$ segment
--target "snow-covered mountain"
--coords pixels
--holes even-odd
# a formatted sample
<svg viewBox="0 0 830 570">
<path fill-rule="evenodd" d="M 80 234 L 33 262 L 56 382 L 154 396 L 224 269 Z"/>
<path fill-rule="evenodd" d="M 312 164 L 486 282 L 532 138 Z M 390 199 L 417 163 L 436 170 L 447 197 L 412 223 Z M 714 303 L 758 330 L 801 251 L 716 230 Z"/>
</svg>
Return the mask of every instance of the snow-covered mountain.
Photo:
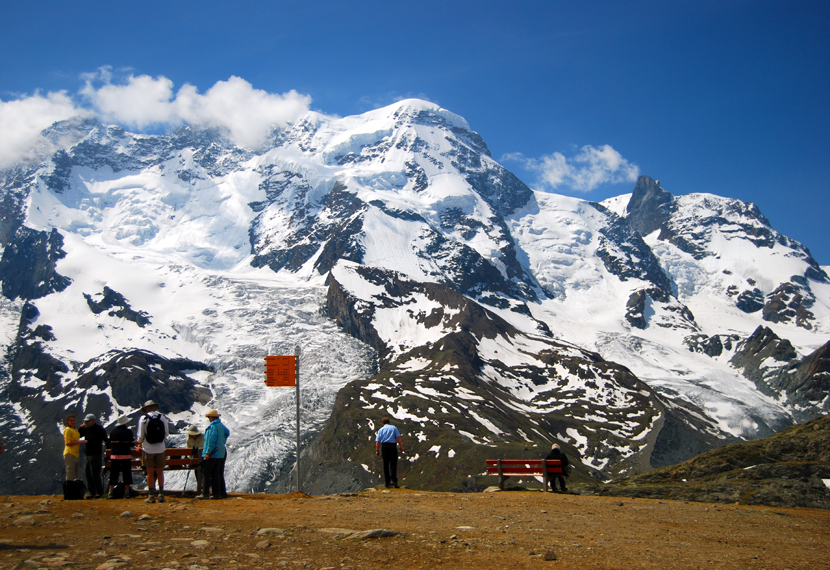
<svg viewBox="0 0 830 570">
<path fill-rule="evenodd" d="M 409 100 L 362 115 L 337 119 L 314 113 L 273 133 L 258 150 L 232 145 L 220 131 L 184 127 L 164 136 L 137 135 L 84 118 L 57 123 L 43 133 L 39 161 L 0 172 L 0 281 L 0 334 L 7 349 L 2 370 L 2 425 L 14 466 L 0 473 L 3 492 L 52 492 L 61 480 L 59 427 L 66 410 L 99 413 L 108 425 L 150 398 L 160 401 L 180 431 L 210 407 L 219 408 L 232 431 L 227 479 L 236 490 L 284 489 L 293 457 L 293 391 L 264 387 L 261 360 L 267 354 L 289 354 L 301 346 L 303 428 L 313 466 L 308 476 L 322 490 L 347 489 L 376 480 L 370 437 L 381 415 L 392 415 L 412 442 L 406 470 L 409 484 L 453 489 L 481 471 L 487 454 L 538 453 L 556 439 L 581 460 L 585 473 L 605 477 L 675 462 L 729 440 L 760 436 L 830 409 L 830 280 L 805 247 L 775 231 L 754 205 L 706 194 L 673 197 L 649 177 L 641 177 L 633 193 L 598 204 L 532 190 L 492 159 L 484 141 L 461 117 L 425 101 Z"/>
</svg>

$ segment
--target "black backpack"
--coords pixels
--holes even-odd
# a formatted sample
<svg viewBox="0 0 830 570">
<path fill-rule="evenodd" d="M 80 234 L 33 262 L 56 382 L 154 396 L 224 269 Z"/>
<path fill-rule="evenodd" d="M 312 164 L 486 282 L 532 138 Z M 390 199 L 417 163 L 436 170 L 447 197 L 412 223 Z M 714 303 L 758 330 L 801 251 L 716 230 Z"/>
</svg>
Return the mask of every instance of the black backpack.
<svg viewBox="0 0 830 570">
<path fill-rule="evenodd" d="M 86 492 L 86 487 L 83 481 L 79 480 L 71 480 L 63 482 L 64 500 L 83 500 Z"/>
<path fill-rule="evenodd" d="M 165 429 L 164 422 L 160 415 L 154 417 L 148 415 L 147 418 L 148 418 L 146 426 L 146 434 L 145 438 L 148 443 L 154 444 L 163 442 L 165 439 Z"/>
</svg>

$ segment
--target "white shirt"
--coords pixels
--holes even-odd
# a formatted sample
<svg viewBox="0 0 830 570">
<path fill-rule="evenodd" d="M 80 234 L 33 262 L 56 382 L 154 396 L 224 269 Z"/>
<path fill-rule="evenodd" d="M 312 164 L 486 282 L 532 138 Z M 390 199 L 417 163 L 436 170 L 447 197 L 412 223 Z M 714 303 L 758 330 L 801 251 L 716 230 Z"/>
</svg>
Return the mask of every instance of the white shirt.
<svg viewBox="0 0 830 570">
<path fill-rule="evenodd" d="M 145 453 L 150 454 L 155 454 L 162 453 L 166 450 L 166 445 L 165 441 L 154 443 L 145 442 L 146 434 L 146 429 L 148 420 L 147 416 L 156 417 L 161 417 L 164 425 L 165 433 L 165 440 L 169 435 L 169 420 L 157 411 L 153 411 L 140 417 L 138 425 L 138 442 L 142 443 L 142 447 Z"/>
</svg>

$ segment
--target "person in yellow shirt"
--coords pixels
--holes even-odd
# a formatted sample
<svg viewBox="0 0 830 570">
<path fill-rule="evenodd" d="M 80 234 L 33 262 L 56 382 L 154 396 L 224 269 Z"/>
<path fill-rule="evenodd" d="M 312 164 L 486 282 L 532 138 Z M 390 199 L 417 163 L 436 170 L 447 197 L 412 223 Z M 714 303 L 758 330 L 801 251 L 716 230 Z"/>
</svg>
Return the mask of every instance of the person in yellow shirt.
<svg viewBox="0 0 830 570">
<path fill-rule="evenodd" d="M 79 455 L 80 445 L 87 442 L 81 439 L 79 432 L 75 427 L 76 417 L 73 413 L 66 416 L 64 433 L 63 431 L 65 445 L 64 454 L 63 453 L 66 471 L 66 480 L 70 481 L 79 479 Z"/>
</svg>

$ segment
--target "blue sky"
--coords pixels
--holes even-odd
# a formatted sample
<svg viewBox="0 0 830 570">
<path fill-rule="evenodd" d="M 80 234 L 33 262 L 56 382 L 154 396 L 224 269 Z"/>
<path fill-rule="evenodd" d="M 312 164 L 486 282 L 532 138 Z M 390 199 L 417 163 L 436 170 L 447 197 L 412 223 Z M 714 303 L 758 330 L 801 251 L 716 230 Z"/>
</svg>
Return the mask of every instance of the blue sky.
<svg viewBox="0 0 830 570">
<path fill-rule="evenodd" d="M 79 94 L 89 73 L 110 65 L 116 85 L 131 75 L 168 79 L 176 90 L 189 83 L 202 93 L 236 75 L 258 90 L 279 95 L 294 90 L 311 98 L 311 108 L 332 115 L 356 114 L 408 97 L 423 97 L 465 117 L 487 142 L 493 154 L 532 186 L 595 200 L 630 191 L 631 182 L 605 183 L 587 191 L 565 183 L 552 188 L 530 167 L 559 152 L 571 161 L 586 144 L 599 149 L 608 144 L 626 163 L 659 180 L 671 193 L 707 192 L 756 202 L 775 228 L 806 244 L 820 263 L 830 266 L 830 245 L 825 227 L 830 210 L 830 112 L 830 1 L 637 1 L 419 2 L 415 3 L 286 1 L 280 2 L 12 2 L 1 0 L 0 11 L 0 101 L 8 102 L 64 90 L 77 106 L 91 103 Z M 526 160 L 508 160 L 518 153 Z"/>
</svg>

